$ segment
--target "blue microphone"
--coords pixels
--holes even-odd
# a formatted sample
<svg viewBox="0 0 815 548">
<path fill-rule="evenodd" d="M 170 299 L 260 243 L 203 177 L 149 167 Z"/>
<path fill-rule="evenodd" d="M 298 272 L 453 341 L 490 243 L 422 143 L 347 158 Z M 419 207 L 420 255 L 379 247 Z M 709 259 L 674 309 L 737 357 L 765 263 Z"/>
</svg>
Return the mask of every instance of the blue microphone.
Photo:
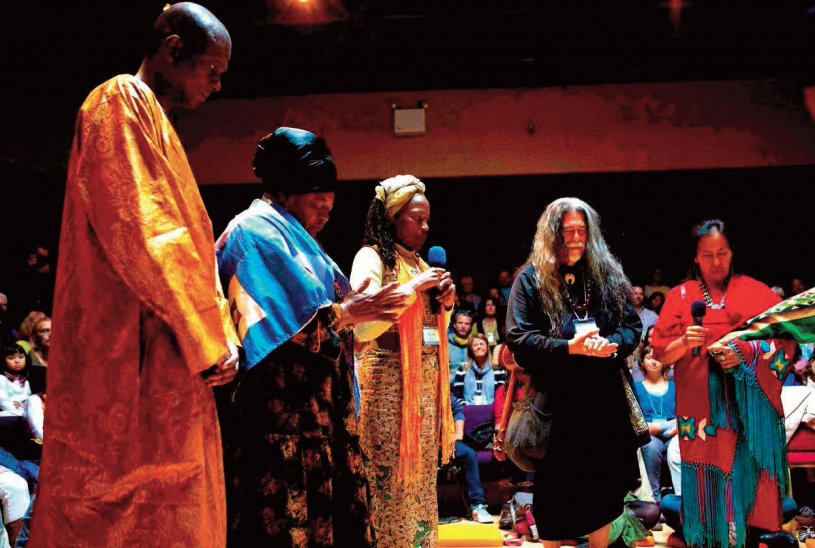
<svg viewBox="0 0 815 548">
<path fill-rule="evenodd" d="M 428 265 L 431 267 L 445 268 L 447 259 L 445 249 L 439 246 L 433 246 L 428 251 Z M 435 286 L 428 291 L 428 295 L 430 299 L 431 311 L 434 314 L 439 314 L 441 311 L 441 305 L 437 298 L 440 294 L 440 290 Z"/>
</svg>

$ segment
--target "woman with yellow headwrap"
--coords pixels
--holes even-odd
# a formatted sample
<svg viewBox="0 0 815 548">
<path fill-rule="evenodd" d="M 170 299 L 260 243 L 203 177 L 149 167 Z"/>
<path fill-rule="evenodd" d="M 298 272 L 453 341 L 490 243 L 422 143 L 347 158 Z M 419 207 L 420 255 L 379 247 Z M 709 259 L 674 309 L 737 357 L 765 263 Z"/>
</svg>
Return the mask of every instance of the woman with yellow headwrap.
<svg viewBox="0 0 815 548">
<path fill-rule="evenodd" d="M 381 182 L 369 209 L 362 249 L 356 254 L 351 275 L 351 284 L 370 279 L 367 291 L 373 291 L 389 282 L 399 282 L 398 290 L 408 295 L 408 304 L 395 323 L 377 321 L 359 324 L 354 329 L 357 340 L 371 341 L 358 372 L 361 392 L 360 439 L 367 461 L 366 471 L 372 494 L 371 512 L 379 548 L 435 547 L 438 521 L 436 482 L 439 447 L 444 463 L 453 456 L 454 428 L 450 402 L 446 328 L 455 296 L 455 287 L 449 273 L 440 268 L 430 268 L 417 253 L 426 241 L 430 212 L 429 203 L 424 195 L 425 185 L 413 176 L 400 175 Z M 430 288 L 439 289 L 440 313 L 433 314 Z"/>
</svg>

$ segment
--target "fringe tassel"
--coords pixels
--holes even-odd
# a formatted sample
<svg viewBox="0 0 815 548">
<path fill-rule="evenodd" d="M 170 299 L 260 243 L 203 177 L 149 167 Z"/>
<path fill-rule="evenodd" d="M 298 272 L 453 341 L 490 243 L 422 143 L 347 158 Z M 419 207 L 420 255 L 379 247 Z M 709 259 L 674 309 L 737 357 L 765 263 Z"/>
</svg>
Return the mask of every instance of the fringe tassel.
<svg viewBox="0 0 815 548">
<path fill-rule="evenodd" d="M 779 417 L 756 378 L 755 369 L 756 359 L 751 364 L 743 362 L 726 374 L 712 367 L 709 376 L 711 422 L 719 427 L 734 428 L 738 435 L 731 474 L 711 465 L 682 462 L 682 503 L 683 529 L 688 545 L 712 548 L 743 548 L 746 540 L 747 519 L 754 507 L 756 491 L 761 471 L 765 469 L 783 493 L 787 488 L 787 464 L 785 444 L 784 417 Z M 731 523 L 735 534 L 732 545 L 729 541 Z"/>
<path fill-rule="evenodd" d="M 447 315 L 443 311 L 437 317 L 437 326 L 440 334 L 439 359 L 439 383 L 437 397 L 437 419 L 440 424 L 438 429 L 439 443 L 441 450 L 441 463 L 446 464 L 455 456 L 455 428 L 451 404 L 449 367 L 444 366 L 449 363 L 449 352 L 445 335 L 447 327 Z"/>
<path fill-rule="evenodd" d="M 710 403 L 710 423 L 724 429 L 729 429 L 732 423 L 729 419 L 727 400 L 727 381 L 723 370 L 714 364 L 709 364 L 709 370 L 708 379 L 709 389 L 708 391 Z"/>
<path fill-rule="evenodd" d="M 729 531 L 728 514 L 730 507 L 730 478 L 718 467 L 689 462 L 682 462 L 682 518 L 684 537 L 689 546 L 712 548 L 729 548 Z"/>
<path fill-rule="evenodd" d="M 759 469 L 767 471 L 772 479 L 778 483 L 781 492 L 785 492 L 787 487 L 787 471 L 788 467 L 786 453 L 784 418 L 779 416 L 756 380 L 755 359 L 751 365 L 741 364 L 739 374 L 733 376 L 733 385 L 737 405 L 735 410 L 740 426 L 740 438 L 744 440 Z"/>
<path fill-rule="evenodd" d="M 421 445 L 420 440 L 421 416 L 420 390 L 422 359 L 421 351 L 422 345 L 422 297 L 417 294 L 417 299 L 403 312 L 398 325 L 401 344 L 402 392 L 402 411 L 400 445 L 400 453 L 398 465 L 398 478 L 405 484 L 410 484 L 418 480 L 421 470 Z M 400 284 L 407 283 L 411 278 L 404 260 L 397 253 L 397 278 Z"/>
<path fill-rule="evenodd" d="M 760 469 L 757 463 L 750 453 L 746 442 L 741 437 L 737 442 L 731 480 L 733 496 L 733 503 L 734 519 L 737 538 L 737 547 L 743 546 L 745 541 L 746 521 L 753 508 L 755 500 L 755 495 L 760 473 Z"/>
</svg>

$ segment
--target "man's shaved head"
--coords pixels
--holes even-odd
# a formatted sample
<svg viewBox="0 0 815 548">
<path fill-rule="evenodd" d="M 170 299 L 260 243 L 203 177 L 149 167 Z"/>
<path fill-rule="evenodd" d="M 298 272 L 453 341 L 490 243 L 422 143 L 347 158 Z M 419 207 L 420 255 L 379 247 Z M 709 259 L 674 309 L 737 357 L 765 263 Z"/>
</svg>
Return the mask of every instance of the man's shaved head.
<svg viewBox="0 0 815 548">
<path fill-rule="evenodd" d="M 157 53 L 162 43 L 168 36 L 176 35 L 182 40 L 182 50 L 177 61 L 182 61 L 194 56 L 204 53 L 210 44 L 231 48 L 231 38 L 226 28 L 209 10 L 197 4 L 190 2 L 182 2 L 173 5 L 163 11 L 154 24 L 148 40 L 146 51 L 146 56 L 149 60 Z"/>
</svg>

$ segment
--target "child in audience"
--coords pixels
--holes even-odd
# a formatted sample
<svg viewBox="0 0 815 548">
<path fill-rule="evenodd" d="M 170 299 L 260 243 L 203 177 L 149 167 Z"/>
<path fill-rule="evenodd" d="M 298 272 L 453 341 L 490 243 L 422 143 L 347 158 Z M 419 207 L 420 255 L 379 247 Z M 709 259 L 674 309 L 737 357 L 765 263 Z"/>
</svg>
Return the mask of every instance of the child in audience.
<svg viewBox="0 0 815 548">
<path fill-rule="evenodd" d="M 0 417 L 18 417 L 24 421 L 29 431 L 37 441 L 41 442 L 43 434 L 43 408 L 42 399 L 37 395 L 33 395 L 31 389 L 28 378 L 31 367 L 31 359 L 18 344 L 5 341 L 0 349 L 0 357 L 3 361 L 0 365 L 3 369 L 3 373 L 0 377 Z"/>
</svg>

